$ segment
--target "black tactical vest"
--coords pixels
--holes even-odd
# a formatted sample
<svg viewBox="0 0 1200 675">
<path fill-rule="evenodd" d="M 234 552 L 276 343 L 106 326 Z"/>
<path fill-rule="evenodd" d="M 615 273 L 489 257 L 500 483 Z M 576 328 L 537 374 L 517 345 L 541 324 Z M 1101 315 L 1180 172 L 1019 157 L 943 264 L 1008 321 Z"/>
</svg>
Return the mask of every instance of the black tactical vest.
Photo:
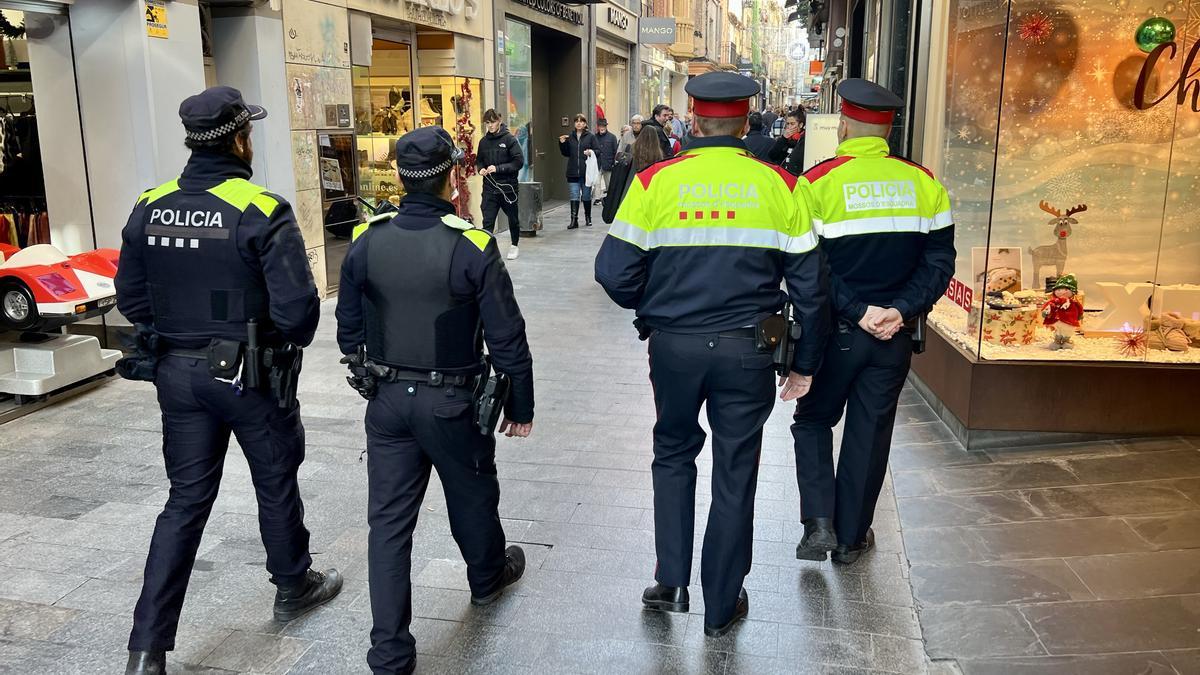
<svg viewBox="0 0 1200 675">
<path fill-rule="evenodd" d="M 373 361 L 404 370 L 449 373 L 478 371 L 482 356 L 482 335 L 478 305 L 473 299 L 459 300 L 452 296 L 450 280 L 453 254 L 463 235 L 461 231 L 441 225 L 422 230 L 406 230 L 389 222 L 373 226 L 369 238 L 360 243 L 367 245 L 367 272 L 364 297 L 364 312 L 367 356 Z"/>
<path fill-rule="evenodd" d="M 144 194 L 144 258 L 156 330 L 162 334 L 246 340 L 246 321 L 255 318 L 264 333 L 271 331 L 268 297 L 261 271 L 246 262 L 238 246 L 238 228 L 247 209 L 257 209 L 268 215 L 279 203 L 262 188 L 236 177 L 204 191 L 183 190 L 174 180 Z"/>
</svg>

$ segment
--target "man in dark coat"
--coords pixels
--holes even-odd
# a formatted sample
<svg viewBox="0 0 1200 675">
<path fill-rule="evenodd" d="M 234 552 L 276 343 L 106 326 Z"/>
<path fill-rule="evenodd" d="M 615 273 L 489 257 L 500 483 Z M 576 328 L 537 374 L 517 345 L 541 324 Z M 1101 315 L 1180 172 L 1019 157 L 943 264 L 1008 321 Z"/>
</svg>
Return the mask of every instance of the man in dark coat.
<svg viewBox="0 0 1200 675">
<path fill-rule="evenodd" d="M 488 109 L 482 117 L 488 132 L 479 141 L 475 165 L 483 179 L 483 188 L 481 206 L 484 230 L 494 233 L 495 223 L 499 211 L 503 210 L 508 220 L 511 243 L 507 256 L 508 261 L 517 259 L 520 233 L 519 214 L 517 197 L 518 175 L 524 164 L 524 158 L 517 140 L 500 120 L 498 113 L 493 109 Z"/>
<path fill-rule="evenodd" d="M 642 127 L 653 127 L 658 134 L 659 138 L 659 142 L 663 152 L 663 159 L 671 158 L 674 154 L 668 128 L 670 124 L 670 119 L 673 112 L 669 105 L 660 104 L 655 106 L 651 119 L 644 122 Z"/>
<path fill-rule="evenodd" d="M 615 164 L 618 145 L 618 139 L 615 134 L 608 132 L 607 119 L 600 118 L 597 122 L 597 131 L 594 137 L 596 148 L 597 159 L 601 175 L 601 187 L 597 194 L 593 194 L 596 202 L 601 202 L 608 188 L 612 170 Z"/>
<path fill-rule="evenodd" d="M 772 140 L 763 134 L 763 114 L 756 112 L 751 112 L 748 117 L 749 130 L 743 140 L 747 148 L 757 158 L 764 161 L 769 161 L 768 156 L 774 144 Z"/>
</svg>

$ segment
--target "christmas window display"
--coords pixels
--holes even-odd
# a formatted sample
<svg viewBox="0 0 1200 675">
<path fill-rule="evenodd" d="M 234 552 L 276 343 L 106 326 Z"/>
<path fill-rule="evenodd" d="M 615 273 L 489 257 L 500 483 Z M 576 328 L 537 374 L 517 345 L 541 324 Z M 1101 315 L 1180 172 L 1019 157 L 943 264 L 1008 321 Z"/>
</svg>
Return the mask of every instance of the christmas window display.
<svg viewBox="0 0 1200 675">
<path fill-rule="evenodd" d="M 976 357 L 999 360 L 1143 361 L 1167 363 L 1200 363 L 1200 75 L 1193 74 L 1200 66 L 1200 0 L 1178 0 L 1136 5 L 1127 0 L 951 0 L 947 82 L 941 161 L 932 164 L 951 194 L 956 224 L 957 265 L 950 289 L 928 318 L 932 328 Z"/>
</svg>

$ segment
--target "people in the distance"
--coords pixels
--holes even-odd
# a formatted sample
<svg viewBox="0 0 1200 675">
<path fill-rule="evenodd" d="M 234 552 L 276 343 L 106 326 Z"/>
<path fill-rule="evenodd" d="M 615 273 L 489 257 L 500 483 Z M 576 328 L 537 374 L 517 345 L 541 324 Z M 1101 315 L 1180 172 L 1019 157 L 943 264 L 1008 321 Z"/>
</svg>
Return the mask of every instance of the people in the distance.
<svg viewBox="0 0 1200 675">
<path fill-rule="evenodd" d="M 519 253 L 520 226 L 518 203 L 518 175 L 524 164 L 524 158 L 517 138 L 509 132 L 494 109 L 489 109 L 482 115 L 487 133 L 479 141 L 476 158 L 476 167 L 483 180 L 483 188 L 481 202 L 482 228 L 493 234 L 495 230 L 495 224 L 499 211 L 503 211 L 508 221 L 511 245 L 507 254 L 507 260 L 517 260 Z"/>
<path fill-rule="evenodd" d="M 610 189 L 604 200 L 602 215 L 603 221 L 608 224 L 612 223 L 636 173 L 641 172 L 653 164 L 663 159 L 661 148 L 655 133 L 640 133 L 637 137 L 629 153 L 621 158 L 616 165 L 610 178 Z"/>
<path fill-rule="evenodd" d="M 748 150 L 757 158 L 764 161 L 770 161 L 769 155 L 775 144 L 772 139 L 763 134 L 763 117 L 761 113 L 755 111 L 750 113 L 748 119 L 749 129 L 743 140 Z"/>
<path fill-rule="evenodd" d="M 609 182 L 616 160 L 618 145 L 618 139 L 616 135 L 608 131 L 608 121 L 602 118 L 597 121 L 597 130 L 595 135 L 596 153 L 600 175 L 599 189 L 592 190 L 597 202 L 604 197 L 609 187 Z"/>
<path fill-rule="evenodd" d="M 575 229 L 579 227 L 578 216 L 580 201 L 584 204 L 585 226 L 591 227 L 592 189 L 586 183 L 586 159 L 596 152 L 595 136 L 588 130 L 587 118 L 581 113 L 574 117 L 574 128 L 571 133 L 559 137 L 560 151 L 566 159 L 566 176 L 569 188 L 571 221 L 567 229 Z"/>
<path fill-rule="evenodd" d="M 259 348 L 292 353 L 312 342 L 319 319 L 319 301 L 299 227 L 288 201 L 252 183 L 252 122 L 267 117 L 264 108 L 246 104 L 237 89 L 216 86 L 183 101 L 179 110 L 191 155 L 181 175 L 141 195 L 122 233 L 122 248 L 115 282 L 118 309 L 150 344 L 140 344 L 138 364 L 122 375 L 154 382 L 162 415 L 164 464 L 172 488 L 155 526 L 129 641 L 128 674 L 159 675 L 165 672 L 165 653 L 176 648 L 176 633 L 192 568 L 218 492 L 231 433 L 245 455 L 258 502 L 259 531 L 266 551 L 265 569 L 275 587 L 274 619 L 288 622 L 338 595 L 343 583 L 337 570 L 313 571 L 297 476 L 305 455 L 304 430 L 297 401 L 266 383 L 298 376 L 299 365 L 259 373 L 247 349 L 254 334 Z M 165 216 L 179 212 L 207 225 L 201 229 Z"/>
<path fill-rule="evenodd" d="M 477 393 L 487 372 L 482 347 L 486 343 L 492 366 L 512 380 L 500 430 L 508 436 L 529 436 L 533 420 L 533 370 L 522 315 L 494 237 L 457 217 L 451 203 L 453 166 L 461 159 L 448 134 L 438 126 L 411 131 L 397 141 L 397 170 L 407 193 L 393 219 L 373 223 L 351 246 L 343 263 L 336 315 L 338 344 L 352 370 L 351 384 L 369 401 L 366 412 L 368 495 L 368 567 L 373 625 L 367 663 L 376 675 L 412 673 L 416 664 L 415 640 L 409 629 L 412 618 L 411 558 L 413 534 L 431 473 L 435 468 L 445 494 L 450 531 L 463 556 L 472 605 L 489 605 L 524 574 L 525 558 L 520 546 L 507 546 L 498 511 L 500 493 L 495 458 L 495 434 L 475 421 Z"/>
</svg>

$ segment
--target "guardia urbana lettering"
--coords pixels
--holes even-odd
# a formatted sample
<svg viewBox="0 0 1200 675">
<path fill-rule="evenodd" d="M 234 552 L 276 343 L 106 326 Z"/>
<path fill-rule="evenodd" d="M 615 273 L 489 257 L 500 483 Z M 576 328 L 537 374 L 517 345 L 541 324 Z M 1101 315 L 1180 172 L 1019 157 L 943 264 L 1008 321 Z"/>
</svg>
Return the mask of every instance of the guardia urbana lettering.
<svg viewBox="0 0 1200 675">
<path fill-rule="evenodd" d="M 151 213 L 150 224 L 156 224 L 181 227 L 224 227 L 221 211 L 187 211 L 171 209 L 153 209 Z"/>
</svg>

